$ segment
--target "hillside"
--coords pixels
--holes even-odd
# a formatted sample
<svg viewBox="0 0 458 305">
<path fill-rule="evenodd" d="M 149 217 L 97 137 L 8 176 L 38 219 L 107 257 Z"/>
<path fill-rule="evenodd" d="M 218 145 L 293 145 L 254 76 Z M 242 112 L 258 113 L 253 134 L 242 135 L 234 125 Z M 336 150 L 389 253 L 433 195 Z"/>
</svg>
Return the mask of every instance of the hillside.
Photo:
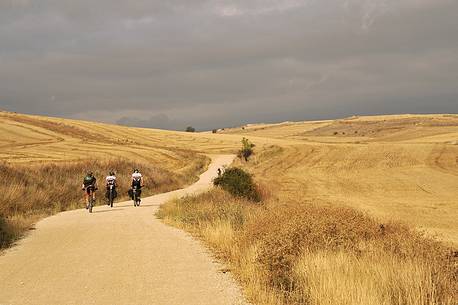
<svg viewBox="0 0 458 305">
<path fill-rule="evenodd" d="M 205 135 L 126 127 L 99 123 L 28 115 L 0 111 L 0 178 L 4 181 L 0 187 L 0 248 L 7 246 L 29 228 L 32 223 L 41 218 L 58 212 L 82 207 L 81 181 L 87 171 L 92 171 L 100 182 L 110 170 L 114 170 L 118 175 L 120 185 L 119 199 L 125 199 L 129 183 L 128 178 L 134 168 L 140 168 L 144 175 L 147 185 L 144 195 L 151 195 L 181 188 L 197 180 L 199 174 L 205 169 L 210 159 L 204 155 L 219 152 L 233 151 L 240 140 L 238 136 L 226 136 L 224 142 L 211 135 Z M 101 205 L 103 195 L 98 198 Z"/>
<path fill-rule="evenodd" d="M 135 128 L 92 122 L 28 115 L 5 112 L 0 112 L 0 145 L 2 149 L 0 155 L 0 160 L 12 162 L 77 160 L 81 159 L 111 156 L 116 157 L 137 158 L 159 162 L 163 159 L 162 165 L 172 169 L 179 169 L 186 166 L 188 158 L 192 157 L 188 152 L 204 152 L 208 153 L 233 150 L 237 143 L 239 137 L 227 136 L 224 142 L 217 140 L 210 135 L 195 134 L 149 129 Z"/>
<path fill-rule="evenodd" d="M 242 127 L 220 130 L 216 133 L 190 133 L 134 128 L 89 122 L 5 113 L 0 113 L 1 179 L 6 182 L 0 187 L 0 246 L 8 246 L 38 219 L 65 210 L 81 208 L 80 179 L 87 169 L 92 169 L 99 178 L 112 168 L 119 174 L 122 190 L 128 189 L 127 178 L 134 167 L 141 167 L 147 182 L 146 196 L 178 189 L 195 181 L 208 164 L 207 154 L 234 153 L 241 147 L 241 139 L 245 137 L 255 144 L 255 153 L 248 162 L 237 160 L 234 164 L 252 173 L 261 199 L 258 204 L 232 196 L 216 188 L 197 197 L 187 197 L 171 201 L 162 206 L 158 215 L 166 222 L 195 234 L 204 240 L 231 269 L 253 304 L 355 304 L 356 300 L 361 304 L 454 304 L 458 293 L 456 246 L 458 242 L 458 115 L 411 115 L 356 117 L 338 120 L 247 125 Z M 120 210 L 112 216 L 119 221 L 133 209 Z M 145 224 L 153 220 L 152 215 L 143 215 Z M 151 243 L 140 243 L 138 247 L 149 249 Z M 80 210 L 78 215 L 88 220 L 86 211 Z"/>
<path fill-rule="evenodd" d="M 316 202 L 333 205 L 341 204 L 364 210 L 386 221 L 398 219 L 437 235 L 444 240 L 451 241 L 458 244 L 458 147 L 458 115 L 397 115 L 393 116 L 355 117 L 341 120 L 254 125 L 222 131 L 231 134 L 238 134 L 248 137 L 252 136 L 289 139 L 303 143 L 286 146 L 273 145 L 268 149 L 259 152 L 250 168 L 258 178 L 276 186 L 278 195 L 282 200 L 299 203 Z"/>
<path fill-rule="evenodd" d="M 448 114 L 441 115 L 394 115 L 372 116 L 356 116 L 343 119 L 320 121 L 288 122 L 273 124 L 251 124 L 236 128 L 232 128 L 221 130 L 225 134 L 239 134 L 275 138 L 300 140 L 310 142 L 350 143 L 369 142 L 395 142 L 450 143 L 458 143 L 458 115 Z"/>
<path fill-rule="evenodd" d="M 347 205 L 361 209 L 387 220 L 401 220 L 434 233 L 439 233 L 441 238 L 458 243 L 458 202 L 458 145 L 454 145 L 458 140 L 458 115 L 404 115 L 361 117 L 323 121 L 289 122 L 274 124 L 255 124 L 237 128 L 225 129 L 216 133 L 190 133 L 128 127 L 91 122 L 0 112 L 0 160 L 21 165 L 78 162 L 85 160 L 103 160 L 122 159 L 160 167 L 170 173 L 187 176 L 189 172 L 196 172 L 202 159 L 197 153 L 234 153 L 239 149 L 241 137 L 247 137 L 256 144 L 255 162 L 247 165 L 259 180 L 275 184 L 275 192 L 282 199 L 295 202 L 316 202 Z M 192 182 L 182 180 L 181 185 Z"/>
<path fill-rule="evenodd" d="M 255 153 L 248 162 L 237 161 L 236 165 L 253 174 L 256 184 L 252 189 L 258 190 L 261 202 L 255 204 L 248 198 L 236 197 L 217 189 L 203 195 L 172 201 L 162 206 L 159 215 L 167 222 L 197 235 L 228 264 L 244 287 L 250 301 L 255 304 L 281 305 L 302 304 L 327 304 L 456 305 L 458 298 L 458 151 L 458 115 L 400 115 L 395 116 L 355 117 L 347 119 L 310 122 L 288 122 L 276 124 L 255 124 L 218 131 L 227 134 L 237 134 L 251 139 L 280 139 L 284 142 L 255 148 Z"/>
</svg>

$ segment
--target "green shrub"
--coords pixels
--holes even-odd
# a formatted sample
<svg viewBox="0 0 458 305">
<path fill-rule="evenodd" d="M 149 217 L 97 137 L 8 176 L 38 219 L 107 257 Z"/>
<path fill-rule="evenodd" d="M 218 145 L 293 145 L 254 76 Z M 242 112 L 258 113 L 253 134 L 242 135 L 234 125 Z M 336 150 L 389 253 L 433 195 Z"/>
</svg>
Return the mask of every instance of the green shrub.
<svg viewBox="0 0 458 305">
<path fill-rule="evenodd" d="M 195 132 L 196 131 L 195 128 L 191 127 L 193 126 L 189 126 L 184 130 L 187 132 Z"/>
<path fill-rule="evenodd" d="M 251 175 L 240 168 L 235 167 L 227 169 L 221 176 L 215 178 L 213 182 L 215 186 L 219 186 L 233 195 L 239 197 L 243 197 L 248 199 L 252 201 L 259 202 L 261 199 L 261 197 L 257 187 L 254 182 Z"/>
</svg>

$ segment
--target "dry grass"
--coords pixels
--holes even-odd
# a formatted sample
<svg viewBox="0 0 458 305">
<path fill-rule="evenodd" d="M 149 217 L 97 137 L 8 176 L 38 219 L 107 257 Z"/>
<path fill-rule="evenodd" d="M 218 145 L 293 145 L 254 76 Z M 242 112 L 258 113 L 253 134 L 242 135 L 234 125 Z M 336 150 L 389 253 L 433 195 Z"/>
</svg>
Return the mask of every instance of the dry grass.
<svg viewBox="0 0 458 305">
<path fill-rule="evenodd" d="M 88 122 L 19 114 L 7 112 L 0 112 L 0 163 L 0 178 L 2 179 L 0 205 L 0 248 L 8 245 L 40 218 L 61 211 L 82 207 L 82 193 L 79 188 L 86 170 L 94 171 L 99 181 L 103 180 L 108 171 L 112 169 L 116 171 L 121 184 L 120 199 L 126 198 L 128 179 L 133 168 L 138 167 L 146 177 L 147 186 L 145 195 L 163 192 L 179 188 L 189 184 L 197 179 L 197 174 L 203 171 L 209 159 L 197 153 L 198 148 L 210 152 L 217 142 L 206 137 L 190 136 L 184 133 L 133 128 Z M 99 199 L 104 196 L 99 191 Z"/>
<path fill-rule="evenodd" d="M 458 139 L 458 115 L 393 115 L 352 117 L 344 119 L 321 121 L 287 122 L 276 124 L 255 124 L 238 128 L 233 128 L 222 131 L 227 134 L 239 134 L 247 136 L 251 136 L 284 139 L 300 140 L 308 142 L 339 143 L 376 142 L 380 141 L 399 142 L 416 142 L 441 143 L 453 141 Z"/>
<path fill-rule="evenodd" d="M 4 219 L 2 225 L 2 237 L 0 241 L 0 245 L 5 246 L 19 236 L 34 222 L 40 217 L 71 209 L 83 207 L 83 194 L 80 189 L 84 175 L 89 170 L 93 171 L 98 180 L 99 187 L 98 198 L 98 203 L 102 204 L 104 200 L 104 178 L 111 169 L 117 173 L 119 186 L 118 191 L 118 200 L 126 199 L 130 181 L 129 178 L 133 168 L 140 168 L 145 178 L 146 187 L 144 192 L 144 196 L 175 190 L 193 182 L 198 179 L 198 174 L 204 170 L 208 162 L 204 157 L 199 157 L 181 174 L 174 173 L 156 165 L 142 161 L 134 161 L 119 159 L 108 159 L 103 161 L 89 160 L 74 162 L 62 162 L 54 164 L 45 163 L 41 164 L 10 164 L 6 163 L 0 164 L 0 178 L 3 182 L 0 186 L 0 216 Z"/>
<path fill-rule="evenodd" d="M 173 201 L 161 207 L 158 214 L 165 222 L 187 230 L 202 238 L 230 267 L 242 284 L 249 299 L 256 304 L 399 304 L 411 305 L 454 304 L 458 294 L 458 260 L 449 248 L 406 226 L 395 223 L 381 224 L 366 214 L 350 208 L 311 205 L 281 204 L 273 198 L 260 205 L 233 197 L 218 189 L 202 195 Z"/>
<path fill-rule="evenodd" d="M 113 158 L 133 158 L 153 162 L 161 162 L 163 167 L 173 171 L 178 170 L 187 165 L 195 152 L 206 153 L 235 152 L 239 145 L 241 137 L 234 135 L 219 135 L 179 132 L 129 127 L 48 117 L 25 115 L 0 111 L 0 145 L 2 149 L 0 153 L 0 160 L 11 162 L 47 161 L 51 162 L 86 159 L 106 159 L 108 155 Z"/>
<path fill-rule="evenodd" d="M 248 296 L 256 304 L 437 304 L 457 304 L 458 259 L 446 246 L 406 226 L 389 220 L 399 217 L 411 225 L 440 233 L 442 239 L 458 242 L 456 199 L 458 195 L 456 187 L 458 146 L 449 144 L 458 139 L 458 120 L 456 116 L 402 116 L 353 118 L 344 120 L 248 126 L 244 129 L 229 130 L 229 134 L 184 133 L 122 127 L 95 123 L 2 113 L 0 117 L 0 159 L 28 168 L 47 166 L 38 162 L 59 162 L 52 166 L 66 166 L 75 162 L 92 162 L 96 160 L 134 160 L 140 164 L 161 164 L 163 171 L 183 177 L 199 169 L 195 152 L 218 153 L 239 150 L 242 136 L 247 137 L 256 144 L 254 159 L 244 166 L 259 179 L 264 197 L 272 197 L 260 205 L 234 198 L 220 190 L 167 203 L 158 214 L 167 222 L 190 231 L 204 239 L 229 266 L 243 285 Z M 59 204 L 60 197 L 37 188 L 34 192 L 27 195 L 30 201 L 40 197 L 44 205 L 24 203 L 24 207 L 32 207 L 32 216 L 71 208 L 72 196 L 78 201 L 81 194 L 77 191 Z M 9 238 L 28 227 L 27 208 L 1 203 L 10 216 L 0 235 Z M 10 198 L 21 197 L 24 183 L 2 191 Z M 17 179 L 25 175 L 24 181 L 34 181 L 26 170 L 12 175 Z M 68 180 L 80 184 L 79 174 Z M 71 183 L 65 188 L 73 190 Z"/>
<path fill-rule="evenodd" d="M 252 162 L 237 164 L 249 170 L 264 186 L 265 193 L 270 193 L 272 198 L 259 205 L 233 198 L 217 189 L 200 197 L 167 203 L 159 214 L 165 221 L 185 229 L 201 237 L 230 267 L 243 286 L 246 294 L 253 303 L 270 305 L 299 304 L 397 304 L 409 305 L 458 304 L 458 259 L 456 250 L 430 237 L 430 233 L 441 233 L 440 238 L 447 241 L 458 242 L 456 198 L 457 147 L 447 143 L 457 135 L 458 117 L 440 116 L 436 117 L 396 116 L 395 117 L 353 118 L 344 122 L 313 122 L 255 126 L 228 132 L 273 138 L 301 140 L 303 144 L 293 143 L 257 147 Z M 357 136 L 342 135 L 354 130 L 359 130 Z M 413 227 L 424 227 L 429 234 L 422 233 Z M 403 219 L 408 225 L 401 224 L 395 219 Z M 337 136 L 323 134 L 337 131 Z M 397 127 L 383 131 L 385 126 Z"/>
<path fill-rule="evenodd" d="M 458 200 L 458 190 L 456 186 L 458 181 L 458 146 L 443 144 L 412 144 L 378 143 L 357 145 L 343 144 L 334 145 L 326 144 L 310 144 L 283 146 L 274 146 L 258 151 L 251 162 L 246 165 L 259 180 L 264 180 L 275 187 L 276 195 L 284 202 L 311 202 L 334 205 L 351 206 L 368 212 L 384 220 L 401 220 L 413 226 L 424 229 L 433 234 L 439 234 L 441 239 L 453 242 L 458 245 Z"/>
<path fill-rule="evenodd" d="M 403 304 L 408 305 L 429 304 L 453 304 L 452 296 L 441 298 L 438 293 L 434 279 L 434 269 L 423 260 L 407 259 L 402 260 L 391 255 L 382 254 L 378 255 L 357 255 L 347 253 L 343 252 L 328 252 L 304 253 L 295 265 L 293 275 L 294 279 L 302 293 L 301 299 L 307 300 L 309 304 L 332 305 L 336 304 L 347 305 L 388 304 Z"/>
</svg>

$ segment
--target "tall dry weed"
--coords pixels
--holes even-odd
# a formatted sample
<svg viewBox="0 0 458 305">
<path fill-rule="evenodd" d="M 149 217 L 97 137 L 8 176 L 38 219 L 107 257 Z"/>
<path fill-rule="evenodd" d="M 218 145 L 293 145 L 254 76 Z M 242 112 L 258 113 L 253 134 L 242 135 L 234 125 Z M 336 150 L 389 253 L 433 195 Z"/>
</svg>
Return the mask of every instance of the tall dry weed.
<svg viewBox="0 0 458 305">
<path fill-rule="evenodd" d="M 303 253 L 299 260 L 294 267 L 293 277 L 300 295 L 300 300 L 305 300 L 311 305 L 332 305 L 336 304 L 345 305 L 388 304 L 420 305 L 453 304 L 451 297 L 440 298 L 433 279 L 434 270 L 426 261 L 413 259 L 401 259 L 390 254 L 366 255 L 358 255 L 347 253 L 342 251 L 338 252 L 319 251 L 314 253 Z"/>
<path fill-rule="evenodd" d="M 351 208 L 310 205 L 281 205 L 274 201 L 258 205 L 233 197 L 217 188 L 208 193 L 170 202 L 161 207 L 158 215 L 166 221 L 200 236 L 231 268 L 244 287 L 246 294 L 253 303 L 273 305 L 294 304 L 364 304 L 414 305 L 454 304 L 458 293 L 458 261 L 447 247 L 432 239 L 427 238 L 421 233 L 396 223 L 382 224 L 365 214 Z"/>
</svg>

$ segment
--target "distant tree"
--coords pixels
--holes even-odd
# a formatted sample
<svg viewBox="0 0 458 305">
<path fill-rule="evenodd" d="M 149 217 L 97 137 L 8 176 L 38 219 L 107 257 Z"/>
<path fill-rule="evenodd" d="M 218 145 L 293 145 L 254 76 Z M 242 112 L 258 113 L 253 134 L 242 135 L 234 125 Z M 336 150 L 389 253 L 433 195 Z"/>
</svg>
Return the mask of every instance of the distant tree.
<svg viewBox="0 0 458 305">
<path fill-rule="evenodd" d="M 216 134 L 214 133 L 217 133 L 217 129 L 213 129 L 212 132 L 212 133 Z"/>
<path fill-rule="evenodd" d="M 185 131 L 188 132 L 195 132 L 196 131 L 195 128 L 191 127 L 193 126 L 188 126 Z"/>
<path fill-rule="evenodd" d="M 247 138 L 243 138 L 242 141 L 242 149 L 238 152 L 238 156 L 241 158 L 244 158 L 245 161 L 248 161 L 249 157 L 253 154 L 253 149 L 255 146 L 255 144 L 251 143 Z"/>
</svg>

